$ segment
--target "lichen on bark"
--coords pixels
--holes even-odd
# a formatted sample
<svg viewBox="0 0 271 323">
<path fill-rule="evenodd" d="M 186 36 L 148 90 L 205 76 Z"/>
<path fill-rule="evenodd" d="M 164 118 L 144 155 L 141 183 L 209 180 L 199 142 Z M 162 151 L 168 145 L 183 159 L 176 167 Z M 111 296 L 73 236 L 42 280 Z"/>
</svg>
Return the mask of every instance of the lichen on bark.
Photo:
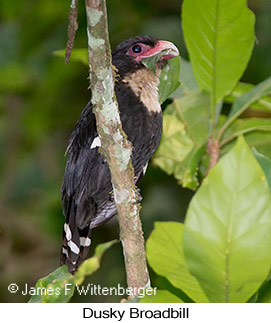
<svg viewBox="0 0 271 323">
<path fill-rule="evenodd" d="M 118 212 L 118 217 L 120 228 L 120 238 L 122 243 L 126 269 L 128 287 L 134 289 L 134 297 L 138 294 L 140 288 L 148 286 L 150 284 L 146 261 L 144 241 L 141 223 L 139 213 L 138 195 L 134 182 L 134 172 L 131 161 L 132 147 L 122 129 L 118 108 L 118 104 L 114 92 L 114 77 L 108 33 L 106 5 L 105 0 L 85 0 L 88 26 L 88 42 L 90 87 L 92 91 L 92 101 L 95 113 L 98 133 L 101 139 L 101 147 L 100 151 L 105 157 L 110 169 L 116 207 Z"/>
</svg>

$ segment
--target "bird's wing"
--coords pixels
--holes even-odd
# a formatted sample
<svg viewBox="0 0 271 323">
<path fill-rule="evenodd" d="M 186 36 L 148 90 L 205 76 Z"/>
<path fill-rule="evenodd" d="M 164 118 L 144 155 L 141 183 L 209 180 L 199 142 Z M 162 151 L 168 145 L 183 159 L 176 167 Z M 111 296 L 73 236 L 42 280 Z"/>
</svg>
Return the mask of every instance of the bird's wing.
<svg viewBox="0 0 271 323">
<path fill-rule="evenodd" d="M 70 139 L 67 150 L 68 156 L 62 187 L 62 198 L 63 212 L 66 218 L 66 222 L 64 226 L 62 245 L 61 264 L 67 265 L 70 272 L 74 272 L 83 260 L 87 259 L 91 243 L 92 228 L 106 221 L 116 213 L 115 205 L 110 198 L 110 193 L 112 187 L 109 169 L 104 157 L 98 152 L 100 141 L 97 132 L 95 116 L 92 111 L 92 106 L 90 102 L 82 112 Z"/>
<path fill-rule="evenodd" d="M 63 212 L 66 217 L 66 221 L 71 222 L 75 220 L 74 224 L 81 229 L 87 226 L 96 215 L 98 209 L 105 205 L 106 199 L 110 198 L 108 193 L 112 190 L 109 168 L 103 157 L 98 151 L 100 145 L 100 141 L 97 133 L 95 116 L 92 111 L 92 106 L 90 102 L 83 111 L 79 120 L 71 136 L 68 146 L 68 158 L 62 188 L 62 192 Z M 76 219 L 69 219 L 73 217 Z"/>
</svg>

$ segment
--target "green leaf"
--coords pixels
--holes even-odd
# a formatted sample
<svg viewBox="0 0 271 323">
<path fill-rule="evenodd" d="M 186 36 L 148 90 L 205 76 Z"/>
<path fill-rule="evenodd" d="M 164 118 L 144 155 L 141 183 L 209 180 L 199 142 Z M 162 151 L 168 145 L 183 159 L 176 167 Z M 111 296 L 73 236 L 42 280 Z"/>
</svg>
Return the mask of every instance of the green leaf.
<svg viewBox="0 0 271 323">
<path fill-rule="evenodd" d="M 254 131 L 256 132 L 252 132 L 245 135 L 245 138 L 250 147 L 254 147 L 258 150 L 257 151 L 271 159 L 271 139 L 270 132 L 262 131 Z"/>
<path fill-rule="evenodd" d="M 182 70 L 180 76 L 181 86 L 185 95 L 193 91 L 198 89 L 198 85 L 195 78 L 192 67 L 190 62 L 185 60 L 182 57 Z"/>
<path fill-rule="evenodd" d="M 209 123 L 207 111 L 208 110 L 209 98 L 208 94 L 195 92 L 194 91 L 179 99 L 175 99 L 172 104 L 168 106 L 164 114 L 164 127 L 163 134 L 160 145 L 153 162 L 168 174 L 173 174 L 176 179 L 185 187 L 196 189 L 199 183 L 197 177 L 198 167 L 201 157 L 204 152 L 209 130 Z M 171 117 L 167 118 L 169 114 Z"/>
<path fill-rule="evenodd" d="M 269 185 L 271 191 L 271 159 L 270 159 L 257 151 L 253 146 L 252 148 L 252 152 L 254 156 L 257 160 L 265 174 L 267 181 Z"/>
<path fill-rule="evenodd" d="M 170 98 L 174 99 L 176 98 L 180 98 L 192 92 L 200 92 L 199 88 L 194 75 L 192 67 L 189 61 L 188 61 L 183 58 L 182 59 L 182 65 L 181 72 L 179 76 L 180 85 L 170 96 Z"/>
<path fill-rule="evenodd" d="M 236 99 L 233 105 L 230 113 L 226 122 L 227 126 L 229 124 L 237 118 L 253 103 L 257 101 L 262 97 L 266 96 L 267 94 L 271 94 L 271 77 L 260 83 L 254 87 L 249 91 L 243 94 L 243 95 Z"/>
<path fill-rule="evenodd" d="M 196 79 L 201 88 L 211 93 L 211 99 L 213 108 L 225 95 L 231 91 L 244 72 L 252 52 L 255 39 L 254 30 L 255 16 L 247 7 L 246 0 L 204 0 L 185 0 L 183 4 L 182 13 L 183 28 L 185 40 L 189 53 Z"/>
<path fill-rule="evenodd" d="M 35 286 L 36 291 L 43 289 L 43 293 L 40 292 L 35 295 L 31 296 L 29 303 L 61 303 L 68 302 L 73 295 L 76 285 L 82 284 L 86 276 L 90 275 L 99 269 L 100 265 L 101 258 L 105 251 L 118 241 L 114 240 L 109 242 L 101 244 L 96 247 L 94 256 L 83 262 L 79 268 L 75 275 L 71 275 L 68 271 L 67 266 L 62 266 L 56 269 L 54 272 L 43 278 L 39 279 Z"/>
<path fill-rule="evenodd" d="M 76 48 L 78 49 L 73 49 L 69 61 L 78 62 L 82 63 L 87 66 L 88 66 L 89 62 L 88 61 L 88 52 L 86 48 Z M 63 58 L 64 61 L 65 55 L 65 49 L 60 49 L 62 50 L 57 50 L 53 52 L 53 55 Z"/>
<path fill-rule="evenodd" d="M 168 60 L 166 64 L 163 68 L 160 76 L 159 93 L 159 101 L 161 105 L 180 85 L 179 78 L 179 76 L 181 67 L 181 63 L 180 56 L 179 56 L 172 59 Z"/>
<path fill-rule="evenodd" d="M 196 279 L 188 271 L 184 257 L 182 245 L 183 235 L 183 224 L 175 222 L 155 222 L 155 227 L 148 240 L 146 247 L 148 263 L 156 273 L 162 276 L 165 276 L 172 285 L 180 289 L 192 299 L 198 302 L 208 302 Z"/>
<path fill-rule="evenodd" d="M 238 82 L 237 84 L 228 96 L 224 97 L 224 102 L 227 103 L 232 103 L 238 98 L 255 87 L 253 84 Z M 271 97 L 269 96 L 264 96 L 259 99 L 250 105 L 249 108 L 252 109 L 258 110 L 269 111 L 271 110 Z"/>
<path fill-rule="evenodd" d="M 184 129 L 184 125 L 176 116 L 172 115 L 165 115 L 163 121 L 163 133 L 160 145 L 158 150 L 155 156 L 154 164 L 158 166 L 170 175 L 175 173 L 178 166 L 185 158 L 193 148 L 194 145 L 192 140 L 186 136 L 186 133 Z"/>
<path fill-rule="evenodd" d="M 155 55 L 148 57 L 142 59 L 142 64 L 146 66 L 149 69 L 155 74 L 156 72 L 156 63 L 165 55 L 170 54 L 168 53 L 172 50 L 170 49 L 166 49 L 162 51 Z"/>
<path fill-rule="evenodd" d="M 113 240 L 106 243 L 100 244 L 96 247 L 94 255 L 86 261 L 83 262 L 78 269 L 74 276 L 74 279 L 75 283 L 81 285 L 85 278 L 87 276 L 92 274 L 99 269 L 101 259 L 105 251 L 118 242 L 118 240 Z"/>
<path fill-rule="evenodd" d="M 220 145 L 222 146 L 239 136 L 250 132 L 257 131 L 271 131 L 271 119 L 251 118 L 247 119 L 238 119 L 231 124 L 224 134 Z"/>
<path fill-rule="evenodd" d="M 199 281 L 210 302 L 247 302 L 267 277 L 271 264 L 271 194 L 263 172 L 250 150 L 244 139 L 240 137 L 235 146 L 228 154 L 224 156 L 210 172 L 193 198 L 190 204 L 185 222 L 184 239 L 184 252 L 189 270 Z"/>
<path fill-rule="evenodd" d="M 184 122 L 186 131 L 191 139 L 194 141 L 195 145 L 199 147 L 207 141 L 209 130 L 209 118 L 208 113 L 209 97 L 207 93 L 199 93 L 196 91 L 194 91 L 182 98 L 174 100 L 172 104 L 166 109 L 165 114 L 173 114 L 177 115 L 180 120 Z"/>
<path fill-rule="evenodd" d="M 243 134 L 246 141 L 250 147 L 254 147 L 258 150 L 257 151 L 271 159 L 271 139 L 270 132 L 268 131 L 261 130 L 259 131 L 254 131 Z M 235 144 L 236 142 L 236 138 L 232 139 L 234 140 L 229 141 L 222 146 L 221 149 L 221 155 L 223 155 L 229 151 Z M 231 128 L 231 126 L 235 125 L 235 123 L 240 123 L 241 119 L 238 119 L 227 129 L 227 133 Z"/>
<path fill-rule="evenodd" d="M 180 289 L 175 287 L 170 283 L 166 277 L 156 274 L 153 278 L 152 281 L 153 286 L 157 287 L 159 291 L 160 290 L 166 290 L 173 294 L 182 300 L 183 302 L 188 303 L 193 303 L 193 300 L 189 297 Z"/>
<path fill-rule="evenodd" d="M 52 273 L 45 277 L 41 279 L 36 283 L 35 288 L 36 291 L 43 290 L 44 293 L 38 292 L 30 298 L 29 303 L 63 303 L 68 302 L 71 297 L 73 296 L 75 285 L 73 280 L 73 276 L 68 272 L 67 266 L 63 266 L 58 268 Z"/>
<path fill-rule="evenodd" d="M 163 133 L 161 142 L 153 160 L 153 163 L 169 175 L 172 175 L 185 187 L 197 188 L 198 183 L 196 175 L 197 171 L 197 161 L 196 154 L 197 150 L 195 149 L 193 141 L 188 137 L 186 132 L 184 129 L 184 125 L 175 115 L 165 115 L 163 122 Z"/>
<path fill-rule="evenodd" d="M 166 290 L 157 290 L 156 293 L 156 295 L 147 295 L 140 299 L 140 303 L 183 303 L 183 301 L 175 295 Z"/>
<path fill-rule="evenodd" d="M 268 281 L 260 288 L 258 297 L 257 302 L 258 303 L 271 303 L 271 281 Z"/>
</svg>

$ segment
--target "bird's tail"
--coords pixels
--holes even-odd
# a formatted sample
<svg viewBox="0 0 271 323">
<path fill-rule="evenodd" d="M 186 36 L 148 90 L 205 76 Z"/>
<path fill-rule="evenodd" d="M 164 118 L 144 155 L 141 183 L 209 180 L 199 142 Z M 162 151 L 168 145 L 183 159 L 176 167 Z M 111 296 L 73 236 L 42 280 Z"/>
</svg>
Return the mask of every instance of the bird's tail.
<svg viewBox="0 0 271 323">
<path fill-rule="evenodd" d="M 74 274 L 82 262 L 88 258 L 90 249 L 92 234 L 92 230 L 87 227 L 82 230 L 77 228 L 70 223 L 65 223 L 63 233 L 61 255 L 61 265 L 67 265 L 68 269 L 71 274 Z"/>
</svg>

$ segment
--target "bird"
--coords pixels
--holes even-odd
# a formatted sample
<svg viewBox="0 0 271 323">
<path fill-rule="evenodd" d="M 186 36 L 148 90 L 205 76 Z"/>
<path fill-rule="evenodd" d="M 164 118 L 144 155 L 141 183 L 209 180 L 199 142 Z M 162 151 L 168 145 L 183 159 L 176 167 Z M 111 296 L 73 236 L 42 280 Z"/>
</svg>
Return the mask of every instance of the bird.
<svg viewBox="0 0 271 323">
<path fill-rule="evenodd" d="M 61 265 L 67 265 L 69 271 L 72 275 L 76 272 L 81 263 L 89 257 L 93 229 L 103 224 L 110 219 L 117 213 L 113 197 L 110 171 L 106 161 L 99 151 L 101 141 L 97 131 L 96 122 L 91 99 L 82 112 L 69 140 L 66 152 L 68 156 L 61 190 L 62 198 L 62 208 L 65 218 L 65 222 L 62 237 L 62 245 L 60 261 Z M 162 68 L 168 60 L 179 55 L 178 50 L 174 44 L 168 41 L 163 41 L 151 36 L 138 36 L 125 40 L 112 51 L 112 62 L 116 70 L 116 79 L 114 87 L 117 100 L 123 129 L 132 146 L 132 162 L 134 170 L 136 184 L 145 173 L 149 161 L 157 149 L 161 138 L 163 121 L 161 108 L 158 95 L 159 77 Z M 154 72 L 143 64 L 143 59 L 152 57 L 161 53 L 162 56 L 156 64 Z"/>
</svg>

